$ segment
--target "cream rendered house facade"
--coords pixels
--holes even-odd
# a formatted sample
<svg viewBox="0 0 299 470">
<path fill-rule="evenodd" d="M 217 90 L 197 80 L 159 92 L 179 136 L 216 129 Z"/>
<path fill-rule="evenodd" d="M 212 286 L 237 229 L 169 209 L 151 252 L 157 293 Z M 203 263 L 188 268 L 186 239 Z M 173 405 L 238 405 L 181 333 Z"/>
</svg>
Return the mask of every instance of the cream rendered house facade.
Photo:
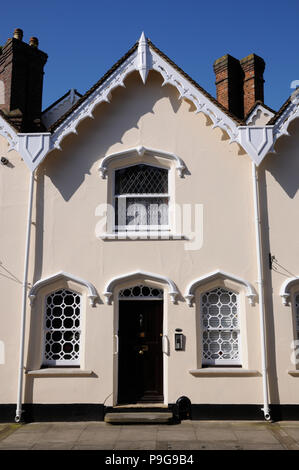
<svg viewBox="0 0 299 470">
<path fill-rule="evenodd" d="M 40 115 L 39 127 L 20 127 L 13 114 L 2 109 L 0 117 L 1 180 L 0 187 L 1 250 L 0 281 L 1 303 L 0 420 L 103 419 L 105 412 L 121 404 L 172 407 L 181 396 L 189 397 L 192 419 L 213 418 L 298 419 L 299 401 L 299 374 L 296 353 L 299 318 L 298 172 L 299 124 L 299 97 L 294 93 L 277 114 L 258 101 L 247 116 L 239 117 L 209 95 L 141 34 L 141 38 L 115 66 L 83 96 L 73 90 Z M 25 45 L 18 31 L 3 48 L 22 44 L 38 53 L 37 42 Z"/>
</svg>

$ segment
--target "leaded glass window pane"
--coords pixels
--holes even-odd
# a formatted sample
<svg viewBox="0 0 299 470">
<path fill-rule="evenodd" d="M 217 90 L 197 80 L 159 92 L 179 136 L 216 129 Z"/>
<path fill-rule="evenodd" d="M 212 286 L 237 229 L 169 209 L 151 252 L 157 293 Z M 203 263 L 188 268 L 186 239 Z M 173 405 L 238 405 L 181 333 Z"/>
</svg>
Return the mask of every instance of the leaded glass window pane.
<svg viewBox="0 0 299 470">
<path fill-rule="evenodd" d="M 116 195 L 129 194 L 155 194 L 153 193 L 162 194 L 168 194 L 168 170 L 147 165 L 142 164 L 140 165 L 136 165 L 122 169 L 117 170 L 115 173 L 116 183 L 115 187 Z"/>
<path fill-rule="evenodd" d="M 236 364 L 240 362 L 239 341 L 238 299 L 238 294 L 223 288 L 217 288 L 203 294 L 201 298 L 201 307 L 203 334 L 203 364 Z"/>
<path fill-rule="evenodd" d="M 115 173 L 115 213 L 116 211 L 115 224 L 117 230 L 160 230 L 169 228 L 169 221 L 168 217 L 169 207 L 168 184 L 168 170 L 143 164 L 117 170 Z"/>
<path fill-rule="evenodd" d="M 117 226 L 130 226 L 133 228 L 137 226 L 140 227 L 168 225 L 168 198 L 133 198 L 130 197 L 117 200 Z"/>
<path fill-rule="evenodd" d="M 46 297 L 45 338 L 44 359 L 46 364 L 61 365 L 74 365 L 79 363 L 80 343 L 80 317 L 81 297 L 76 293 L 66 289 L 62 289 L 52 293 Z"/>
</svg>

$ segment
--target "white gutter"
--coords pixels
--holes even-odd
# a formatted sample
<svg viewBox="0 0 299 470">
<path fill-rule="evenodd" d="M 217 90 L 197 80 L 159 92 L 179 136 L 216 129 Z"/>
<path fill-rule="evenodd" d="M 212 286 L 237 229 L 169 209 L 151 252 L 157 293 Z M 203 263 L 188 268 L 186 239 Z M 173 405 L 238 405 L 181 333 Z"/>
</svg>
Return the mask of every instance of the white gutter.
<svg viewBox="0 0 299 470">
<path fill-rule="evenodd" d="M 260 212 L 259 193 L 259 189 L 258 172 L 256 164 L 252 161 L 252 174 L 253 190 L 254 202 L 255 224 L 256 245 L 257 257 L 258 279 L 259 304 L 260 308 L 260 327 L 261 345 L 262 365 L 263 397 L 264 405 L 262 409 L 265 420 L 270 421 L 271 419 L 269 407 L 268 387 L 267 366 L 266 336 L 265 333 L 265 314 L 264 291 L 263 268 L 262 247 L 261 224 Z"/>
<path fill-rule="evenodd" d="M 28 204 L 27 227 L 26 242 L 25 251 L 24 272 L 23 285 L 22 308 L 21 321 L 20 344 L 19 368 L 18 383 L 18 392 L 16 414 L 15 421 L 20 423 L 23 411 L 22 408 L 23 377 L 24 375 L 24 356 L 25 334 L 26 313 L 27 299 L 28 270 L 29 262 L 29 254 L 30 242 L 31 230 L 32 208 L 33 196 L 34 180 L 35 170 L 33 170 L 30 177 L 29 196 Z"/>
</svg>

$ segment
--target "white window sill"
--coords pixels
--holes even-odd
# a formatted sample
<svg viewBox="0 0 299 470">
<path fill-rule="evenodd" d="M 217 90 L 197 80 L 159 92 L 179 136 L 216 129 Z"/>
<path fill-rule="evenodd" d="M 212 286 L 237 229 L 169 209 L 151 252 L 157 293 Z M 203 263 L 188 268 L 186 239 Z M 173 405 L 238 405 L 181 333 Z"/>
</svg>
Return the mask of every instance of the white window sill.
<svg viewBox="0 0 299 470">
<path fill-rule="evenodd" d="M 189 373 L 195 376 L 204 377 L 218 377 L 247 376 L 245 377 L 254 376 L 260 376 L 261 374 L 256 370 L 252 370 L 244 369 L 237 367 L 236 368 L 230 367 L 220 368 L 214 367 L 216 368 L 206 368 L 189 370 Z"/>
<path fill-rule="evenodd" d="M 32 377 L 87 377 L 93 375 L 93 371 L 89 370 L 84 370 L 77 368 L 43 368 L 45 369 L 33 370 L 27 371 L 26 374 Z"/>
<path fill-rule="evenodd" d="M 289 369 L 288 374 L 292 376 L 297 377 L 299 376 L 299 370 L 290 370 Z"/>
<path fill-rule="evenodd" d="M 167 231 L 133 231 L 131 232 L 105 233 L 103 233 L 97 237 L 103 240 L 142 240 L 140 239 L 149 240 L 189 240 L 185 235 L 171 233 Z"/>
</svg>

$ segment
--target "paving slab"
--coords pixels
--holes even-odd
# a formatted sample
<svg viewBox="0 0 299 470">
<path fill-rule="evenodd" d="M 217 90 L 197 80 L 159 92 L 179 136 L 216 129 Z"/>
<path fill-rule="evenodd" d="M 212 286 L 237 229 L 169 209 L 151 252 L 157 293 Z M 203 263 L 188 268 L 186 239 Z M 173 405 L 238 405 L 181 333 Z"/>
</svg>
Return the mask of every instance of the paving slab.
<svg viewBox="0 0 299 470">
<path fill-rule="evenodd" d="M 297 427 L 292 427 L 286 426 L 280 431 L 281 433 L 285 432 L 285 434 L 291 436 L 295 441 L 299 441 L 299 426 Z"/>
<path fill-rule="evenodd" d="M 31 450 L 72 450 L 72 449 L 74 445 L 73 441 L 71 442 L 55 442 L 51 441 L 53 442 L 40 442 L 33 445 L 30 449 Z"/>
<path fill-rule="evenodd" d="M 164 429 L 159 428 L 157 432 L 157 440 L 160 441 L 167 440 L 165 441 L 172 440 L 179 440 L 181 441 L 196 440 L 196 436 L 195 431 L 194 429 L 186 430 L 187 429 L 182 430 L 178 427 L 171 427 L 171 429 Z"/>
<path fill-rule="evenodd" d="M 237 443 L 233 441 L 231 442 L 227 441 L 219 442 L 206 442 L 195 440 L 197 441 L 168 441 L 166 448 L 160 447 L 160 450 L 241 450 L 242 447 Z"/>
<path fill-rule="evenodd" d="M 127 427 L 124 426 L 120 431 L 118 435 L 118 438 L 121 442 L 123 440 L 127 441 L 132 440 L 130 441 L 151 440 L 156 440 L 157 436 L 158 430 L 156 426 L 152 426 L 139 428 L 135 426 L 132 428 L 131 426 Z"/>
<path fill-rule="evenodd" d="M 270 430 L 255 430 L 251 429 L 249 430 L 234 430 L 234 432 L 241 444 L 241 445 L 245 443 L 250 444 L 256 445 L 263 444 L 274 444 L 279 443 Z"/>
<path fill-rule="evenodd" d="M 238 439 L 236 435 L 232 430 L 228 428 L 224 429 L 213 428 L 202 429 L 198 426 L 195 430 L 196 438 L 200 441 L 211 442 L 218 441 L 222 442 L 227 441 L 237 441 Z"/>
<path fill-rule="evenodd" d="M 193 421 L 185 420 L 181 424 L 173 425 L 158 424 L 154 425 L 113 425 L 102 422 L 52 423 L 33 423 L 24 425 L 0 425 L 0 450 L 24 450 L 28 449 L 39 450 L 72 450 L 114 450 L 229 450 L 299 450 L 299 422 L 267 423 L 263 422 Z M 2 434 L 12 426 L 13 432 L 9 434 Z"/>
<path fill-rule="evenodd" d="M 134 441 L 136 442 L 129 441 L 119 441 L 114 445 L 113 449 L 116 450 L 155 450 L 156 448 L 156 441 L 154 440 Z"/>
<path fill-rule="evenodd" d="M 273 444 L 251 444 L 246 443 L 242 444 L 242 449 L 245 450 L 263 450 L 267 451 L 276 450 L 286 450 L 282 445 L 278 443 L 277 444 L 271 443 Z"/>
<path fill-rule="evenodd" d="M 84 450 L 82 451 L 89 450 L 112 450 L 114 449 L 114 445 L 111 441 L 110 443 L 98 443 L 97 445 L 91 444 L 82 444 L 76 443 L 72 448 L 72 450 Z"/>
</svg>

